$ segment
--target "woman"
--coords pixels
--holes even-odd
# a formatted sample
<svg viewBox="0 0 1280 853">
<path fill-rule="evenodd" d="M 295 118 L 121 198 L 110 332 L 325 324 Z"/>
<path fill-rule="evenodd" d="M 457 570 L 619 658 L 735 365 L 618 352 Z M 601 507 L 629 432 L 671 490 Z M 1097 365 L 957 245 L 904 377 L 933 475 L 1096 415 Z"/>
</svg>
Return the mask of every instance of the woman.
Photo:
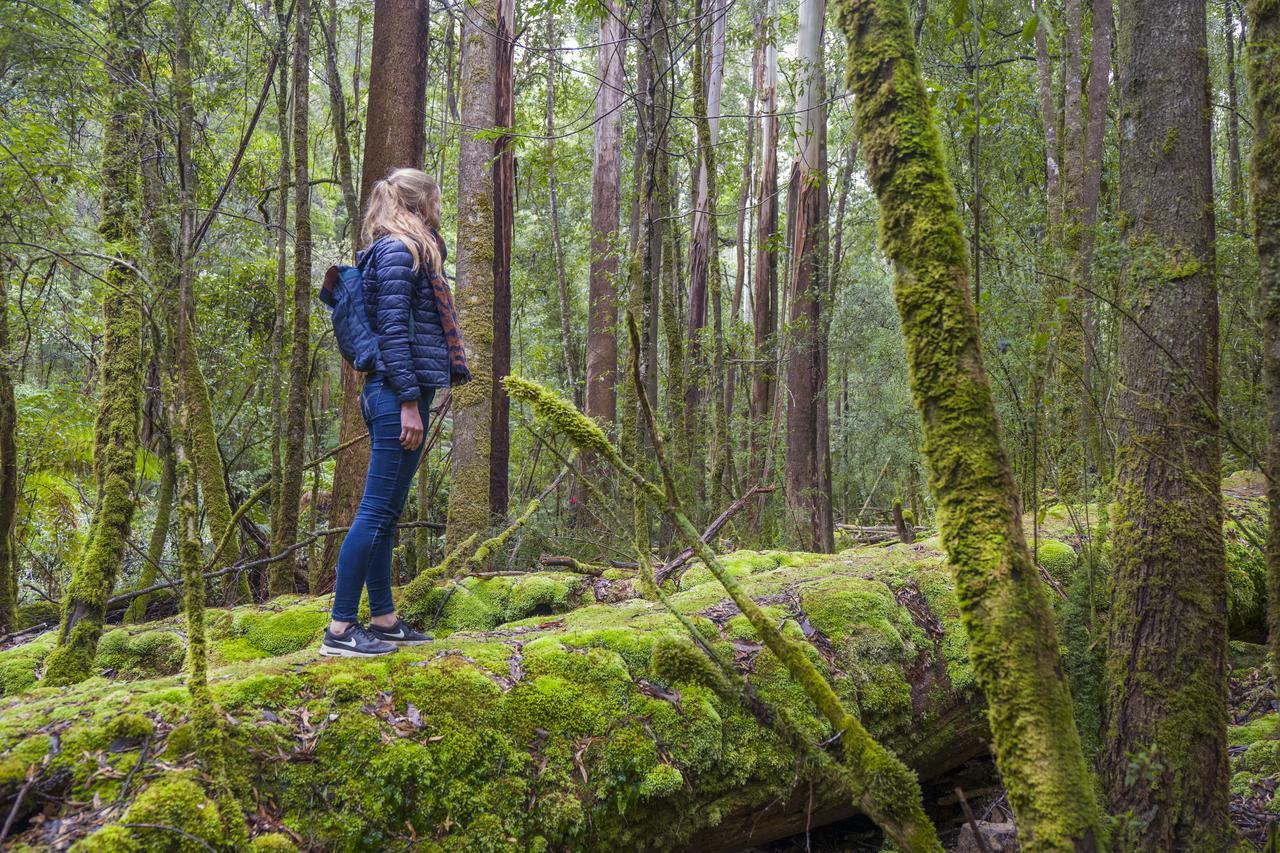
<svg viewBox="0 0 1280 853">
<path fill-rule="evenodd" d="M 321 644 L 321 655 L 349 657 L 377 656 L 395 652 L 398 646 L 422 644 L 431 640 L 397 618 L 391 592 L 391 566 L 396 527 L 423 450 L 424 431 L 435 390 L 469 380 L 451 296 L 442 272 L 444 245 L 438 233 L 441 201 L 439 187 L 431 177 L 417 169 L 397 169 L 373 185 L 360 238 L 367 248 L 361 259 L 367 317 L 380 349 L 375 371 L 366 376 L 360 402 L 371 440 L 371 453 L 363 498 L 339 554 L 332 617 Z M 367 585 L 372 624 L 367 629 L 357 621 L 358 601 Z"/>
</svg>

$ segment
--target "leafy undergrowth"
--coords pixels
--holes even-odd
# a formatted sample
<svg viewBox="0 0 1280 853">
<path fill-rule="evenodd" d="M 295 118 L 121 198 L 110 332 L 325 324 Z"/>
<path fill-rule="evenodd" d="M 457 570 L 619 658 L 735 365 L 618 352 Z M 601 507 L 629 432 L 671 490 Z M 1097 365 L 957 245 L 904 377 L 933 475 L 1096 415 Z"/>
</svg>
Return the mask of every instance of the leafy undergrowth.
<svg viewBox="0 0 1280 853">
<path fill-rule="evenodd" d="M 729 694 L 673 616 L 651 601 L 618 597 L 629 581 L 539 574 L 466 581 L 431 599 L 436 641 L 373 661 L 323 660 L 315 654 L 329 599 L 299 597 L 209 614 L 212 688 L 226 719 L 233 786 L 259 849 L 610 849 L 699 844 L 722 823 L 808 797 L 808 771 Z M 182 622 L 169 620 L 116 630 L 96 663 L 101 674 L 71 689 L 42 688 L 32 680 L 51 642 L 48 635 L 0 653 L 6 698 L 0 700 L 0 787 L 6 804 L 30 780 L 25 807 L 18 809 L 16 849 L 201 850 L 219 843 L 218 809 L 196 767 L 181 665 Z M 853 550 L 837 556 L 741 552 L 725 559 L 751 592 L 828 670 L 842 695 L 876 734 L 925 775 L 939 773 L 982 749 L 982 724 L 948 575 L 938 553 L 924 545 Z M 783 710 L 817 743 L 829 737 L 825 724 L 719 587 L 695 564 L 672 599 L 716 650 L 747 676 L 770 706 Z"/>
</svg>

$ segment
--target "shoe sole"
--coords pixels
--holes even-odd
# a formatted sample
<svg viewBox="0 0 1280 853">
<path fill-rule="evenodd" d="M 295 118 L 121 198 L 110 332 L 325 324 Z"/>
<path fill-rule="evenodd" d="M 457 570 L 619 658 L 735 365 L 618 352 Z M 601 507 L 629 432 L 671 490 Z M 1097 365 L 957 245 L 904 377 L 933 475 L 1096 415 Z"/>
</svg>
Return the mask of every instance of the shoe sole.
<svg viewBox="0 0 1280 853">
<path fill-rule="evenodd" d="M 385 652 L 361 652 L 356 650 L 346 649 L 340 649 L 322 645 L 319 651 L 320 656 L 337 657 L 377 657 L 395 653 L 396 648 Z"/>
<path fill-rule="evenodd" d="M 379 640 L 398 646 L 417 646 L 426 645 L 434 641 L 432 639 L 418 640 L 399 640 L 382 637 L 378 637 Z"/>
</svg>

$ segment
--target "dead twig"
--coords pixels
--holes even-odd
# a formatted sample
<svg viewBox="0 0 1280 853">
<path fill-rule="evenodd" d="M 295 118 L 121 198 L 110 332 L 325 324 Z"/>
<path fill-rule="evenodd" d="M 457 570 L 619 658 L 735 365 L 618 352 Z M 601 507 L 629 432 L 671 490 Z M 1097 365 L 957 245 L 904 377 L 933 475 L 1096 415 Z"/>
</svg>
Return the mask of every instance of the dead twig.
<svg viewBox="0 0 1280 853">
<path fill-rule="evenodd" d="M 753 486 L 726 509 L 706 528 L 701 537 L 702 541 L 709 544 L 730 519 L 748 503 L 755 495 L 776 491 L 776 486 L 763 486 L 758 484 Z M 694 552 L 692 547 L 687 547 L 655 572 L 654 582 L 660 584 L 682 567 L 693 557 Z"/>
</svg>

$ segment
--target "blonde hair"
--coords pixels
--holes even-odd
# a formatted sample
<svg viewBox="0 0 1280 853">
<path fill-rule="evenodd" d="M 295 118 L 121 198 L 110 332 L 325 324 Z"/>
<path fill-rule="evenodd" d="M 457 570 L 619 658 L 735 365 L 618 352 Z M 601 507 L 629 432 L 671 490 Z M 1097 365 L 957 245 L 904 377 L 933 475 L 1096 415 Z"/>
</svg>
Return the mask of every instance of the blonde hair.
<svg viewBox="0 0 1280 853">
<path fill-rule="evenodd" d="M 370 192 L 361 231 L 361 242 L 367 246 L 385 236 L 391 236 L 403 242 L 413 257 L 413 269 L 420 270 L 424 257 L 437 274 L 443 272 L 439 246 L 433 230 L 438 229 L 440 221 L 441 191 L 435 180 L 423 171 L 412 168 L 400 168 L 392 171 L 375 183 Z"/>
</svg>

